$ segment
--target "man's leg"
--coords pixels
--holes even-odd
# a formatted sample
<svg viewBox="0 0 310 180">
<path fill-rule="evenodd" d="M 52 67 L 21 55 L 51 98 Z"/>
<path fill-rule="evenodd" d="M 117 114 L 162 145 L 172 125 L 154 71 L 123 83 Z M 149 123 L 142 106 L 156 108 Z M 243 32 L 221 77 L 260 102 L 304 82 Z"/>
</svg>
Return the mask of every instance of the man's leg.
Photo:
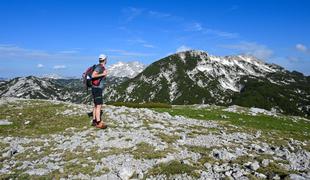
<svg viewBox="0 0 310 180">
<path fill-rule="evenodd" d="M 107 128 L 107 124 L 106 126 L 101 120 L 101 108 L 103 103 L 102 96 L 102 89 L 97 89 L 95 103 L 96 101 L 96 114 L 95 112 L 96 116 L 97 123 L 96 127 L 102 129 L 103 129 Z"/>
<path fill-rule="evenodd" d="M 96 119 L 96 105 L 94 103 L 93 114 L 93 119 Z"/>
<path fill-rule="evenodd" d="M 99 104 L 101 105 L 96 105 L 96 109 L 95 107 L 96 111 L 96 116 L 95 116 L 98 123 L 101 119 L 100 115 L 101 111 L 101 106 L 103 105 Z"/>
<path fill-rule="evenodd" d="M 102 129 L 106 129 L 107 127 L 107 126 L 101 119 L 100 112 L 101 114 L 101 109 L 102 105 L 100 104 L 101 105 L 97 105 L 96 110 L 96 115 L 97 123 L 96 127 Z"/>
</svg>

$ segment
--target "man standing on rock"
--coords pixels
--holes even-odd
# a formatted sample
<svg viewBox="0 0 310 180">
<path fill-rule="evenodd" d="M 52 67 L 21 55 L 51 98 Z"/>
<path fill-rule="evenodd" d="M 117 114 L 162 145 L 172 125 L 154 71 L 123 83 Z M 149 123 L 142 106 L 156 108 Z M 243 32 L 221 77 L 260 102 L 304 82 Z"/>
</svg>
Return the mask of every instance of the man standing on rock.
<svg viewBox="0 0 310 180">
<path fill-rule="evenodd" d="M 105 67 L 107 60 L 107 56 L 103 54 L 102 53 L 99 57 L 99 64 L 97 65 L 96 66 L 92 74 L 92 92 L 94 104 L 93 113 L 93 118 L 92 125 L 97 127 L 98 128 L 103 129 L 107 128 L 107 125 L 103 123 L 102 119 L 101 118 L 101 108 L 103 103 L 103 99 L 102 95 L 105 84 L 105 80 L 107 75 L 107 71 Z"/>
</svg>

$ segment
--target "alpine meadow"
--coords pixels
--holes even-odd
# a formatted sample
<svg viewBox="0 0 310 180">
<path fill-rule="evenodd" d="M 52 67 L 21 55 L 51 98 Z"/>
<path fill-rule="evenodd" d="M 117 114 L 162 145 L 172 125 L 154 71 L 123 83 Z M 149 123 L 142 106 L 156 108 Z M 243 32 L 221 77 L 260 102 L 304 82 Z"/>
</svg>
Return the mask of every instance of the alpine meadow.
<svg viewBox="0 0 310 180">
<path fill-rule="evenodd" d="M 256 0 L 250 1 L 208 0 L 178 1 L 174 0 L 140 1 L 119 0 L 115 1 L 23 0 L 2 0 L 0 6 L 0 179 L 45 179 L 68 180 L 75 179 L 120 180 L 207 180 L 211 179 L 248 180 L 303 180 L 310 179 L 310 75 L 310 2 L 306 0 L 288 0 L 278 1 Z"/>
</svg>

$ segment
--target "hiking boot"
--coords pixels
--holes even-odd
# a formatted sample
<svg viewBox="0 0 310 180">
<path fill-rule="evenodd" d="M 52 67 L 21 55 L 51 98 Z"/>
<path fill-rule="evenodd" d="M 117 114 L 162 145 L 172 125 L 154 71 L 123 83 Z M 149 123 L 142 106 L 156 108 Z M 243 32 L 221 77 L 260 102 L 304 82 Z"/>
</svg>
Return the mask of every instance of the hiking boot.
<svg viewBox="0 0 310 180">
<path fill-rule="evenodd" d="M 106 129 L 107 127 L 106 123 L 105 125 L 102 121 L 98 122 L 97 121 L 96 127 L 102 129 Z"/>
<path fill-rule="evenodd" d="M 97 124 L 97 123 L 96 119 L 93 119 L 91 125 L 92 126 L 96 126 Z"/>
</svg>

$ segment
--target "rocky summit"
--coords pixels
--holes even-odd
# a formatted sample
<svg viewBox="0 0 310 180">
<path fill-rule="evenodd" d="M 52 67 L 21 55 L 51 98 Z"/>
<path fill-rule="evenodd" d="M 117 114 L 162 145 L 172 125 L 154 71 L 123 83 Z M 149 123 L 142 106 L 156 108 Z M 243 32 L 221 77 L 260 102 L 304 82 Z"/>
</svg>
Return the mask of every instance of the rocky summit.
<svg viewBox="0 0 310 180">
<path fill-rule="evenodd" d="M 109 76 L 118 77 L 125 77 L 132 78 L 136 76 L 138 74 L 145 69 L 145 65 L 137 61 L 127 62 L 120 62 L 120 61 L 116 63 L 109 66 L 107 66 L 108 71 L 109 75 Z"/>
<path fill-rule="evenodd" d="M 290 116 L 285 116 L 279 113 L 255 108 L 250 109 L 237 106 L 232 106 L 227 108 L 211 105 L 177 106 L 170 108 L 137 109 L 133 108 L 110 106 L 103 106 L 103 118 L 108 125 L 108 129 L 100 130 L 90 126 L 90 118 L 86 115 L 93 108 L 87 105 L 75 104 L 49 100 L 31 100 L 8 98 L 1 98 L 0 106 L 0 179 L 33 179 L 37 178 L 60 179 L 212 179 L 310 179 L 310 148 L 309 143 L 310 123 L 308 119 Z"/>
</svg>

